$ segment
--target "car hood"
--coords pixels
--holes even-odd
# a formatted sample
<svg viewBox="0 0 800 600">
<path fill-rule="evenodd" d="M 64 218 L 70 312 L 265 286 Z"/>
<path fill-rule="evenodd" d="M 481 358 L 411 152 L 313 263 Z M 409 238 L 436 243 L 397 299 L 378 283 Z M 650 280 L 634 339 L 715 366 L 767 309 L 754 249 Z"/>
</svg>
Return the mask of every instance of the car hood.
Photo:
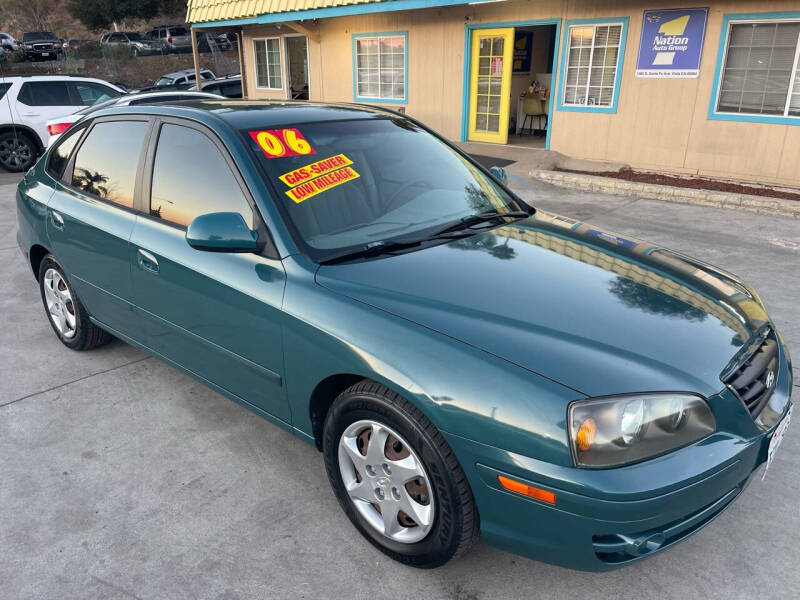
<svg viewBox="0 0 800 600">
<path fill-rule="evenodd" d="M 649 391 L 692 391 L 709 396 L 723 388 L 720 375 L 768 319 L 758 296 L 733 275 L 661 247 L 574 220 L 540 211 L 531 218 L 459 240 L 400 255 L 355 263 L 320 266 L 316 276 L 318 284 L 481 349 L 590 396 Z"/>
</svg>

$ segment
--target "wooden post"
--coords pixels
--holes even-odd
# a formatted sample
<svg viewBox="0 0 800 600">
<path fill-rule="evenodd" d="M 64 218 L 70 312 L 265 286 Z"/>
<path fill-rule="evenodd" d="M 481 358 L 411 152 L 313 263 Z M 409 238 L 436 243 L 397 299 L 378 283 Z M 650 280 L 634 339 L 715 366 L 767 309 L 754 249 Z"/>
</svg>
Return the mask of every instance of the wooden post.
<svg viewBox="0 0 800 600">
<path fill-rule="evenodd" d="M 244 61 L 243 36 L 243 30 L 241 29 L 236 33 L 237 37 L 238 58 L 239 58 L 242 92 L 242 99 L 247 99 L 247 87 L 246 70 Z"/>
<path fill-rule="evenodd" d="M 193 27 L 190 29 L 191 33 L 192 51 L 193 55 L 194 67 L 196 79 L 197 91 L 203 91 L 201 86 L 202 80 L 200 74 L 199 53 L 198 49 L 197 36 L 197 32 Z"/>
</svg>

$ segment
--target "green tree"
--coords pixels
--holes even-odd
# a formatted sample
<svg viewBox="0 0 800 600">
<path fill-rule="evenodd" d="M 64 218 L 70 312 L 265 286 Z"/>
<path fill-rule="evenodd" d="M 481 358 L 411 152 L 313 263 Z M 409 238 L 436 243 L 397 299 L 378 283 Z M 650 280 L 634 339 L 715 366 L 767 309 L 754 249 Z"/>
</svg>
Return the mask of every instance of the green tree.
<svg viewBox="0 0 800 600">
<path fill-rule="evenodd" d="M 113 23 L 119 22 L 125 19 L 151 19 L 165 10 L 172 11 L 177 3 L 172 0 L 69 0 L 67 8 L 71 15 L 80 21 L 90 30 L 106 28 Z"/>
</svg>

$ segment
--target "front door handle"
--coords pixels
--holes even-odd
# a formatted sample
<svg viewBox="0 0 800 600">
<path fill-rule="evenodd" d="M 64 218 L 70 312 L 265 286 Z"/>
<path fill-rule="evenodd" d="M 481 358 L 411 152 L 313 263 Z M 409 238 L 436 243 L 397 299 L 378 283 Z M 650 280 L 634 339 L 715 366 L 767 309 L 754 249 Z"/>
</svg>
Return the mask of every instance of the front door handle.
<svg viewBox="0 0 800 600">
<path fill-rule="evenodd" d="M 55 211 L 51 211 L 51 220 L 54 227 L 59 230 L 64 230 L 64 222 L 63 218 L 59 213 Z"/>
<path fill-rule="evenodd" d="M 159 267 L 158 262 L 154 255 L 147 251 L 142 249 L 138 249 L 137 255 L 138 259 L 138 263 L 141 268 L 150 272 L 155 273 L 159 273 Z"/>
</svg>

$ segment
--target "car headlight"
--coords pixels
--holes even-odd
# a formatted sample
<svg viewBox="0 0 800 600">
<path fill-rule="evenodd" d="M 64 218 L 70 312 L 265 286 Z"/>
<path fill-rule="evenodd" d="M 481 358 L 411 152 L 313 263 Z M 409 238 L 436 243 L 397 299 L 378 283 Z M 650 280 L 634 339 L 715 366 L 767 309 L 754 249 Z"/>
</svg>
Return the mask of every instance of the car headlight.
<svg viewBox="0 0 800 600">
<path fill-rule="evenodd" d="M 704 438 L 715 430 L 716 423 L 708 404 L 702 397 L 683 393 L 647 393 L 642 394 L 581 400 L 571 403 L 568 409 L 568 423 L 571 446 L 576 465 L 581 467 L 600 468 L 624 465 L 660 455 Z"/>
</svg>

